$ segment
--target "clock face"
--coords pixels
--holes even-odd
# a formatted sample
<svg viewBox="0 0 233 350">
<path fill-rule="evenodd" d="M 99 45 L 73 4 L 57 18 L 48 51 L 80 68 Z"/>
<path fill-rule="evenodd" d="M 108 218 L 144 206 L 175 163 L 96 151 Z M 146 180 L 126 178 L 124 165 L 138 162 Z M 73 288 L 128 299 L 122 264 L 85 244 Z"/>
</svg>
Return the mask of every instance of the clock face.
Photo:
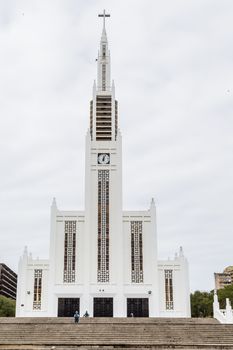
<svg viewBox="0 0 233 350">
<path fill-rule="evenodd" d="M 98 156 L 98 164 L 105 164 L 103 165 L 107 164 L 110 164 L 110 154 L 108 153 L 99 153 Z"/>
</svg>

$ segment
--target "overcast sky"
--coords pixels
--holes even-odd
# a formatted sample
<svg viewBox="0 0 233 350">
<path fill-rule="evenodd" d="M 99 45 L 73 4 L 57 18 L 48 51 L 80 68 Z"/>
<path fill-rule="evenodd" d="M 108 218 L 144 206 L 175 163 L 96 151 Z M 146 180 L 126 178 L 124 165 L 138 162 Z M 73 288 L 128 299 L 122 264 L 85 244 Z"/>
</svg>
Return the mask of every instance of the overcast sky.
<svg viewBox="0 0 233 350">
<path fill-rule="evenodd" d="M 157 210 L 158 246 L 160 258 L 173 257 L 181 244 L 189 261 L 191 290 L 208 290 L 214 287 L 213 272 L 221 272 L 227 265 L 233 265 L 233 77 L 233 0 L 227 0 L 59 0 L 0 0 L 0 260 L 16 270 L 19 257 L 25 244 L 35 256 L 48 257 L 50 218 L 50 207 L 53 197 L 57 198 L 58 208 L 63 209 L 84 209 L 84 155 L 85 137 L 89 121 L 89 101 L 92 95 L 92 87 L 96 74 L 96 59 L 103 21 L 96 16 L 105 7 L 112 17 L 106 21 L 112 61 L 112 76 L 115 81 L 119 110 L 120 126 L 123 137 L 123 209 L 148 209 L 151 197 L 155 197 Z"/>
</svg>

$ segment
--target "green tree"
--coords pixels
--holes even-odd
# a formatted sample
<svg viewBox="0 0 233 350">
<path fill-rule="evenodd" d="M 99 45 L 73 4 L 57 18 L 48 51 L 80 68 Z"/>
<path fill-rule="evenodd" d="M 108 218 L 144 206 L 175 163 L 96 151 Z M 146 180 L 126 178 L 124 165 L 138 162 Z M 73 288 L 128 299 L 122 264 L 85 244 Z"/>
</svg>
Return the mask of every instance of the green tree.
<svg viewBox="0 0 233 350">
<path fill-rule="evenodd" d="M 212 317 L 213 315 L 213 300 L 214 292 L 213 290 L 209 292 L 194 291 L 196 292 L 192 293 L 191 294 L 191 313 L 192 317 Z M 217 291 L 220 308 L 225 309 L 226 305 L 226 298 L 229 298 L 232 306 L 233 308 L 233 285 L 229 285 Z"/>
<path fill-rule="evenodd" d="M 0 296 L 0 317 L 14 317 L 15 315 L 15 300 L 8 298 L 4 296 Z"/>
<path fill-rule="evenodd" d="M 196 291 L 193 293 L 191 293 L 191 316 L 194 317 L 212 317 L 213 315 L 213 292 L 206 292 Z"/>
<path fill-rule="evenodd" d="M 217 295 L 218 293 L 218 298 L 220 306 L 220 308 L 224 309 L 226 306 L 226 298 L 229 298 L 232 306 L 233 308 L 233 285 L 228 285 L 223 288 L 218 290 Z"/>
</svg>

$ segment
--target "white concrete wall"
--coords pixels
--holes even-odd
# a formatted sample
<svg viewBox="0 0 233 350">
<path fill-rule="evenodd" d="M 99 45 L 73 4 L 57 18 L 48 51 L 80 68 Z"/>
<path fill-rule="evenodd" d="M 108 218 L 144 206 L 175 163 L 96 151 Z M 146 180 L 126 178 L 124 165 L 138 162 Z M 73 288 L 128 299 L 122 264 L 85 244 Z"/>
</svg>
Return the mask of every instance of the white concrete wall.
<svg viewBox="0 0 233 350">
<path fill-rule="evenodd" d="M 114 297 L 114 316 L 127 316 L 127 298 L 149 298 L 149 317 L 190 317 L 190 308 L 188 267 L 187 260 L 181 255 L 173 260 L 157 261 L 156 217 L 154 203 L 148 211 L 124 211 L 122 219 L 123 230 L 122 241 L 120 238 L 118 229 L 122 227 L 117 225 L 117 219 L 115 218 L 116 229 L 110 239 L 111 273 L 110 283 L 97 283 L 96 279 L 97 271 L 97 231 L 87 233 L 84 218 L 84 212 L 72 211 L 61 211 L 53 204 L 51 211 L 51 234 L 50 263 L 46 260 L 34 260 L 25 252 L 19 263 L 19 278 L 17 294 L 17 309 L 16 316 L 57 316 L 58 297 L 73 297 L 80 298 L 80 313 L 84 314 L 87 309 L 92 316 L 94 297 Z M 76 283 L 63 283 L 64 255 L 64 220 L 77 220 L 76 258 Z M 131 283 L 131 238 L 130 221 L 143 221 L 143 263 L 144 279 L 143 283 Z M 33 299 L 34 269 L 41 268 L 43 272 L 42 293 L 42 309 L 33 311 Z M 165 284 L 164 269 L 171 269 L 173 273 L 174 310 L 165 310 Z M 113 205 L 110 210 L 115 210 Z"/>
<path fill-rule="evenodd" d="M 22 256 L 19 263 L 18 276 L 17 292 L 16 309 L 16 317 L 38 317 L 49 316 L 48 307 L 48 286 L 49 268 L 49 264 L 48 260 L 43 260 L 33 259 L 25 250 L 23 257 Z M 41 306 L 41 310 L 33 310 L 33 304 L 34 282 L 34 269 L 42 269 L 42 289 Z"/>
<path fill-rule="evenodd" d="M 85 269 L 84 267 L 85 261 L 84 257 L 85 253 L 84 245 L 85 225 L 85 217 L 83 211 L 62 211 L 57 209 L 56 205 L 51 207 L 51 219 L 50 250 L 50 267 L 49 290 L 49 311 L 51 316 L 57 316 L 58 298 L 61 297 L 79 297 L 83 294 L 84 288 L 84 275 Z M 64 265 L 64 250 L 65 228 L 65 221 L 76 221 L 76 253 L 75 276 L 75 282 L 71 283 L 64 283 L 63 279 Z"/>
<path fill-rule="evenodd" d="M 75 283 L 83 283 L 83 256 L 85 252 L 83 251 L 84 231 L 85 218 L 83 212 L 72 211 L 58 211 L 56 217 L 56 221 L 55 244 L 55 281 L 54 281 L 56 285 L 64 284 L 63 280 L 64 262 L 64 253 L 65 225 L 65 221 L 76 221 L 76 250 L 75 279 Z"/>
<path fill-rule="evenodd" d="M 124 211 L 123 214 L 124 246 L 124 298 L 149 298 L 149 316 L 152 317 L 158 316 L 158 278 L 156 269 L 153 269 L 152 266 L 157 266 L 157 248 L 156 225 L 156 216 L 154 202 L 148 211 Z M 131 221 L 142 221 L 143 251 L 143 283 L 132 283 L 131 280 Z"/>
<path fill-rule="evenodd" d="M 218 301 L 217 290 L 215 290 L 214 294 L 213 311 L 213 315 L 220 323 L 225 324 L 233 324 L 233 312 L 231 304 L 229 298 L 226 298 L 226 308 L 224 309 L 220 309 L 219 303 Z"/>
<path fill-rule="evenodd" d="M 189 288 L 188 265 L 187 260 L 183 257 L 178 257 L 173 260 L 158 261 L 158 269 L 159 279 L 158 283 L 159 289 L 159 317 L 191 317 L 190 308 L 190 292 Z M 173 270 L 173 292 L 174 310 L 166 310 L 165 295 L 165 270 Z"/>
</svg>

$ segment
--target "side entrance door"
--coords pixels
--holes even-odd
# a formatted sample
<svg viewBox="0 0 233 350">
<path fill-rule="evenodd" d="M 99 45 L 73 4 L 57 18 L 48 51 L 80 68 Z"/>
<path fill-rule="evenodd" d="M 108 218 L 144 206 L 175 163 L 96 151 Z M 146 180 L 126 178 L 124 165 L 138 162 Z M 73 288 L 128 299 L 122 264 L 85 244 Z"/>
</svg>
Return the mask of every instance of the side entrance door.
<svg viewBox="0 0 233 350">
<path fill-rule="evenodd" d="M 148 298 L 127 298 L 127 317 L 131 317 L 132 315 L 135 317 L 149 317 L 149 311 Z"/>
<path fill-rule="evenodd" d="M 77 311 L 79 312 L 80 304 L 80 299 L 78 298 L 58 298 L 58 317 L 73 317 L 73 316 L 76 310 Z"/>
<path fill-rule="evenodd" d="M 93 300 L 94 308 L 93 306 L 94 314 L 93 312 L 94 317 L 113 317 L 113 298 L 94 298 Z"/>
</svg>

